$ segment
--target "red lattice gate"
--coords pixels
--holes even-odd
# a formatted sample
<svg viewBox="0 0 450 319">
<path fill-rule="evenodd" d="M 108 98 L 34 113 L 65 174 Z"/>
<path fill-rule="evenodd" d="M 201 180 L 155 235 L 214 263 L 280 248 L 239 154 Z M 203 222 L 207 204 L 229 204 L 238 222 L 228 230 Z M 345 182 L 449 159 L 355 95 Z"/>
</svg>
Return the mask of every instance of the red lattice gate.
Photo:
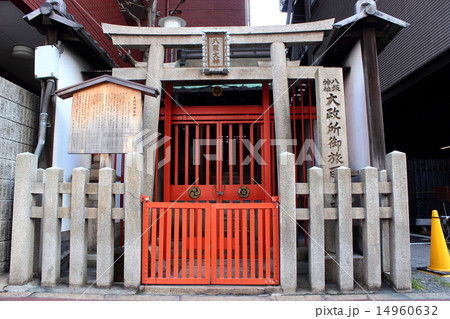
<svg viewBox="0 0 450 319">
<path fill-rule="evenodd" d="M 154 202 L 144 201 L 143 211 L 142 264 L 142 284 L 230 284 L 277 285 L 279 281 L 279 256 L 278 207 L 276 203 L 246 203 L 224 204 Z"/>
</svg>

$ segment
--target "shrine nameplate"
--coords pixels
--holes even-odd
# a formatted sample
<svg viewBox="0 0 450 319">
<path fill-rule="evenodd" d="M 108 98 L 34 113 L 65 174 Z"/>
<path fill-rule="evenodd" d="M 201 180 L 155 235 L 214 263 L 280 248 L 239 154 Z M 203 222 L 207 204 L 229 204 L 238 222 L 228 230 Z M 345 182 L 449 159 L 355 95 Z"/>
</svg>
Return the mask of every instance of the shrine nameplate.
<svg viewBox="0 0 450 319">
<path fill-rule="evenodd" d="M 203 39 L 203 45 L 202 49 L 203 53 L 203 72 L 206 74 L 228 74 L 230 71 L 230 46 L 229 35 L 227 31 L 204 31 L 202 39 Z"/>
<path fill-rule="evenodd" d="M 138 90 L 133 89 L 112 83 L 103 83 L 82 90 L 74 93 L 73 97 L 70 130 L 69 146 L 68 153 L 99 153 L 104 154 L 138 152 L 143 152 L 133 146 L 133 137 L 139 133 L 142 127 L 142 93 Z"/>
</svg>

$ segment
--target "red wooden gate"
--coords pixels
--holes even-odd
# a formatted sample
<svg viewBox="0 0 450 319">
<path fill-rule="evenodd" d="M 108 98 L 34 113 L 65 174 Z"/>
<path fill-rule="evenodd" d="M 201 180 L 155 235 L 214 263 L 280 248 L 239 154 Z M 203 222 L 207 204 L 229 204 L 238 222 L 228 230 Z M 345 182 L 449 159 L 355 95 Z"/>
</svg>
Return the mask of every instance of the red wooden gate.
<svg viewBox="0 0 450 319">
<path fill-rule="evenodd" d="M 262 103 L 257 105 L 195 106 L 187 106 L 173 105 L 173 83 L 166 83 L 164 108 L 161 109 L 161 136 L 166 137 L 163 147 L 155 149 L 158 160 L 155 178 L 160 183 L 155 183 L 154 194 L 155 201 L 201 201 L 226 202 L 243 201 L 236 192 L 243 186 L 250 191 L 250 196 L 244 201 L 262 201 L 269 202 L 272 196 L 277 194 L 275 145 L 270 145 L 275 136 L 273 118 L 273 109 L 270 104 L 270 96 L 269 83 L 262 83 Z M 298 80 L 290 83 L 291 90 L 290 95 L 291 104 L 292 138 L 298 142 L 293 146 L 297 161 L 295 176 L 297 182 L 306 182 L 308 168 L 314 166 L 314 122 L 316 118 L 316 111 L 314 95 L 314 80 Z M 200 192 L 200 198 L 190 198 L 185 188 L 196 186 Z M 305 198 L 298 198 L 300 208 L 305 204 Z"/>
<path fill-rule="evenodd" d="M 263 137 L 263 124 L 243 121 L 211 121 L 194 124 L 182 123 L 172 123 L 171 151 L 174 157 L 165 168 L 166 178 L 165 176 L 164 201 L 198 201 L 229 202 L 246 200 L 247 201 L 264 201 L 270 198 L 270 174 L 267 170 L 271 166 L 267 149 L 270 145 L 270 139 Z M 196 195 L 192 196 L 188 189 L 197 189 Z"/>
<path fill-rule="evenodd" d="M 246 203 L 226 204 L 192 203 L 150 202 L 147 197 L 143 197 L 142 278 L 142 284 L 236 284 L 275 285 L 279 284 L 279 250 L 278 227 L 278 207 L 276 203 Z"/>
<path fill-rule="evenodd" d="M 279 247 L 278 224 L 278 207 L 276 203 L 256 203 L 246 204 L 239 203 L 235 204 L 212 204 L 212 223 L 211 246 L 212 271 L 211 282 L 215 284 L 277 285 L 279 281 Z"/>
<path fill-rule="evenodd" d="M 166 83 L 164 108 L 161 109 L 161 133 L 165 138 L 161 149 L 156 149 L 157 167 L 155 177 L 154 202 L 144 201 L 142 253 L 142 283 L 147 284 L 279 284 L 278 207 L 271 202 L 273 194 L 277 194 L 275 145 L 270 145 L 275 136 L 273 121 L 273 110 L 270 105 L 269 83 L 263 82 L 262 87 L 262 102 L 255 105 L 226 105 L 218 106 L 173 104 L 173 83 Z M 296 165 L 296 180 L 305 182 L 307 169 L 314 164 L 306 159 L 315 152 L 304 147 L 306 140 L 313 140 L 314 121 L 316 117 L 313 96 L 314 89 L 311 81 L 298 80 L 292 83 L 290 95 L 293 138 L 298 142 L 293 148 L 301 166 Z M 303 207 L 306 203 L 306 197 L 298 197 L 298 206 Z"/>
<path fill-rule="evenodd" d="M 223 107 L 209 106 L 174 106 L 171 98 L 165 98 L 165 106 L 160 117 L 164 124 L 164 136 L 171 138 L 165 140 L 163 149 L 156 152 L 164 152 L 163 156 L 157 153 L 157 158 L 164 157 L 162 170 L 156 173 L 163 174 L 163 178 L 159 177 L 162 183 L 162 192 L 158 195 L 158 184 L 155 185 L 155 197 L 165 202 L 176 201 L 196 201 L 220 203 L 243 201 L 249 202 L 260 201 L 270 202 L 272 194 L 274 194 L 272 179 L 274 175 L 272 161 L 274 154 L 271 142 L 273 135 L 271 131 L 271 115 L 269 101 L 269 90 L 267 82 L 263 86 L 263 105 L 237 105 Z M 172 83 L 166 83 L 166 96 L 173 96 Z"/>
</svg>

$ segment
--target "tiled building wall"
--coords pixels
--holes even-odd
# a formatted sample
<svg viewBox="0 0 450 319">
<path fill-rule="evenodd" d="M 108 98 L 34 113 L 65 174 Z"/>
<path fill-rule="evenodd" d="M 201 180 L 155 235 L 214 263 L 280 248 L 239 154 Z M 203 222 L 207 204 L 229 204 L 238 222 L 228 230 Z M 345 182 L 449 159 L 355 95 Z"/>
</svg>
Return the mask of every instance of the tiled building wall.
<svg viewBox="0 0 450 319">
<path fill-rule="evenodd" d="M 16 155 L 23 152 L 34 152 L 37 134 L 39 111 L 39 97 L 12 83 L 0 77 L 0 273 L 7 271 L 9 266 L 9 261 L 11 236 L 12 213 L 14 184 L 15 162 Z"/>
</svg>

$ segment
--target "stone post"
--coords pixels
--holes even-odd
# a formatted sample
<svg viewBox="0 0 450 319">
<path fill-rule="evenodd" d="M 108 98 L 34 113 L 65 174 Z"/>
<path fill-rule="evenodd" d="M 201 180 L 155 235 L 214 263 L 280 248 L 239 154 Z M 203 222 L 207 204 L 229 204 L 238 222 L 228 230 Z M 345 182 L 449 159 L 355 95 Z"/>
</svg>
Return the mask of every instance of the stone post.
<svg viewBox="0 0 450 319">
<path fill-rule="evenodd" d="M 126 154 L 125 183 L 125 198 L 124 207 L 125 211 L 124 248 L 124 286 L 127 288 L 138 288 L 141 282 L 141 237 L 142 211 L 140 197 L 142 193 L 143 168 L 143 156 L 137 153 Z"/>
<path fill-rule="evenodd" d="M 317 167 L 313 167 L 308 170 L 309 196 L 309 207 L 310 211 L 309 232 L 308 248 L 309 254 L 309 277 L 311 288 L 313 292 L 320 292 L 325 290 L 325 258 L 324 235 L 324 195 L 323 174 L 323 170 Z"/>
<path fill-rule="evenodd" d="M 55 287 L 59 282 L 60 278 L 61 250 L 61 221 L 58 217 L 58 208 L 61 207 L 62 196 L 59 192 L 59 183 L 63 181 L 64 171 L 59 168 L 53 167 L 46 170 L 46 180 L 44 190 L 44 214 L 42 224 L 43 235 L 42 238 L 42 261 L 41 286 Z"/>
<path fill-rule="evenodd" d="M 32 185 L 36 180 L 38 156 L 30 153 L 17 154 L 16 161 L 16 166 L 14 192 L 13 217 L 12 225 L 11 248 L 11 256 L 9 280 L 9 285 L 24 285 L 32 279 L 33 273 L 34 234 L 35 229 L 34 225 L 34 221 L 30 218 L 31 214 L 31 208 L 34 204 L 34 200 L 31 194 Z"/>
<path fill-rule="evenodd" d="M 353 226 L 352 221 L 352 201 L 351 178 L 351 171 L 349 168 L 341 167 L 336 170 L 337 190 L 337 206 L 338 214 L 336 238 L 337 285 L 341 291 L 348 291 L 353 290 L 353 241 L 352 230 Z"/>
<path fill-rule="evenodd" d="M 284 293 L 295 293 L 297 288 L 297 264 L 296 221 L 296 205 L 295 200 L 296 196 L 295 189 L 295 157 L 293 153 L 283 152 L 279 158 L 279 165 L 280 169 L 279 180 L 280 210 L 279 209 L 280 227 L 280 279 L 281 287 Z"/>
<path fill-rule="evenodd" d="M 376 168 L 372 167 L 367 167 L 361 170 L 361 180 L 364 186 L 364 192 L 362 200 L 363 206 L 365 209 L 365 218 L 363 222 L 363 252 L 364 258 L 363 262 L 364 272 L 364 277 L 366 288 L 370 290 L 379 290 L 381 287 L 381 264 L 380 241 L 380 226 L 379 203 L 378 178 L 378 172 Z"/>
<path fill-rule="evenodd" d="M 114 202 L 112 191 L 112 187 L 115 180 L 115 171 L 110 168 L 101 168 L 99 175 L 98 200 L 97 227 L 97 273 L 96 278 L 98 287 L 109 287 L 112 285 L 114 277 L 114 221 L 112 218 L 112 210 Z"/>
<path fill-rule="evenodd" d="M 291 126 L 289 93 L 286 57 L 286 49 L 284 43 L 280 42 L 276 42 L 271 44 L 271 57 L 272 65 L 273 83 L 272 81 L 273 89 L 274 121 L 275 121 L 275 137 L 277 141 L 277 157 L 279 157 L 285 151 L 292 152 L 291 139 L 292 139 Z"/>
<path fill-rule="evenodd" d="M 390 263 L 391 281 L 395 290 L 400 291 L 407 291 L 411 290 L 411 274 L 410 241 L 409 227 L 407 178 L 406 155 L 403 153 L 394 151 L 386 156 L 386 167 L 389 180 L 392 184 L 392 193 L 391 197 L 392 213 L 392 218 L 390 230 Z"/>
<path fill-rule="evenodd" d="M 161 94 L 156 97 L 145 96 L 144 100 L 143 123 L 144 133 L 146 137 L 143 136 L 144 171 L 143 192 L 154 200 L 154 183 L 158 181 L 154 181 L 155 171 L 155 152 L 157 143 L 160 107 L 161 99 Z M 164 51 L 164 47 L 159 44 L 150 45 L 147 72 L 146 85 L 161 91 L 162 86 L 161 79 L 163 75 Z M 173 98 L 169 96 L 168 98 Z"/>
<path fill-rule="evenodd" d="M 86 203 L 87 199 L 86 192 L 86 186 L 89 180 L 89 170 L 85 168 L 75 168 L 72 172 L 72 184 L 70 209 L 71 213 L 70 226 L 70 252 L 69 275 L 69 284 L 76 287 L 86 285 L 87 281 L 87 259 L 88 237 L 88 224 L 86 218 Z"/>
<path fill-rule="evenodd" d="M 34 250 L 33 265 L 33 269 L 34 273 L 41 273 L 42 256 L 41 253 L 42 248 L 41 245 L 41 233 L 42 235 L 41 226 L 41 219 L 37 218 L 39 219 L 34 219 L 35 230 L 34 233 Z M 45 183 L 45 169 L 37 169 L 36 183 Z M 42 207 L 42 195 L 39 201 L 37 197 L 34 201 L 34 205 Z"/>
<path fill-rule="evenodd" d="M 390 273 L 390 260 L 389 243 L 389 239 L 390 219 L 380 219 L 381 235 L 381 247 L 382 269 L 382 273 Z M 380 207 L 388 207 L 389 205 L 388 196 L 385 194 L 380 194 Z M 388 182 L 387 174 L 387 170 L 380 170 L 379 173 L 379 182 Z"/>
</svg>

